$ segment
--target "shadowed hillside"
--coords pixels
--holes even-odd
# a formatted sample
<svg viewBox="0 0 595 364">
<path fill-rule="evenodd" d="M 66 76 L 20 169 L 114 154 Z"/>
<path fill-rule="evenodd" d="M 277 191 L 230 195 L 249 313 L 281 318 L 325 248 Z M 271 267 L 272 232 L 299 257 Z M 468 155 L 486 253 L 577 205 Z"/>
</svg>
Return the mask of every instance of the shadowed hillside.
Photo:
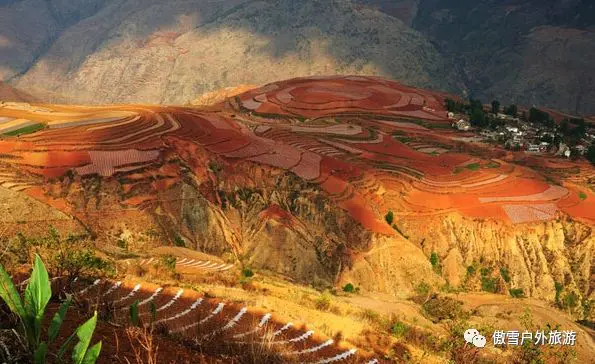
<svg viewBox="0 0 595 364">
<path fill-rule="evenodd" d="M 186 103 L 205 92 L 240 84 L 261 84 L 290 77 L 320 74 L 373 74 L 389 76 L 411 85 L 456 91 L 459 87 L 451 67 L 425 38 L 397 19 L 374 10 L 358 7 L 347 0 L 273 1 L 262 0 L 213 2 L 201 1 L 97 1 L 86 4 L 75 4 L 28 0 L 3 7 L 0 21 L 7 46 L 1 57 L 2 78 L 35 94 L 42 95 L 50 101 L 127 103 L 132 102 L 167 103 Z M 33 28 L 23 28 L 22 23 L 35 23 Z"/>
</svg>

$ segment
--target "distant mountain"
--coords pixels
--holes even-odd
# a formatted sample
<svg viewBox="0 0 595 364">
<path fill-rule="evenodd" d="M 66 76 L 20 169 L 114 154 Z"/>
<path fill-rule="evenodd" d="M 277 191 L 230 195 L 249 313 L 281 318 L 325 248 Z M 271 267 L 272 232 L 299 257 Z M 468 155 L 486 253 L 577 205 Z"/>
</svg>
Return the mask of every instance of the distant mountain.
<svg viewBox="0 0 595 364">
<path fill-rule="evenodd" d="M 471 92 L 488 103 L 495 98 L 507 103 L 514 102 L 525 105 L 547 106 L 575 113 L 590 114 L 595 112 L 595 13 L 595 3 L 591 0 L 461 0 L 457 1 L 437 0 L 420 0 L 412 26 L 425 35 L 435 44 L 445 57 L 453 61 Z"/>
<path fill-rule="evenodd" d="M 81 0 L 0 0 L 0 79 L 50 101 L 97 103 L 187 103 L 203 93 L 243 84 L 261 84 L 297 76 L 329 74 L 374 74 L 396 79 L 405 84 L 476 96 L 486 102 L 497 99 L 504 103 L 548 107 L 588 115 L 595 112 L 595 2 L 588 0 L 304 0 L 233 0 L 219 1 L 197 0 Z"/>
<path fill-rule="evenodd" d="M 40 100 L 38 100 L 30 95 L 26 93 L 16 89 L 5 83 L 0 80 L 0 102 L 7 102 L 5 101 L 14 102 L 36 102 Z"/>
<path fill-rule="evenodd" d="M 459 92 L 461 86 L 453 67 L 423 36 L 398 19 L 378 11 L 344 0 L 313 0 L 296 2 L 292 0 L 177 1 L 89 0 L 82 2 L 23 0 L 1 8 L 0 29 L 4 30 L 9 52 L 1 52 L 2 78 L 22 88 L 55 102 L 112 103 L 146 102 L 151 103 L 187 103 L 202 93 L 239 84 L 261 84 L 296 76 L 331 74 L 370 74 L 387 76 L 415 86 Z"/>
</svg>

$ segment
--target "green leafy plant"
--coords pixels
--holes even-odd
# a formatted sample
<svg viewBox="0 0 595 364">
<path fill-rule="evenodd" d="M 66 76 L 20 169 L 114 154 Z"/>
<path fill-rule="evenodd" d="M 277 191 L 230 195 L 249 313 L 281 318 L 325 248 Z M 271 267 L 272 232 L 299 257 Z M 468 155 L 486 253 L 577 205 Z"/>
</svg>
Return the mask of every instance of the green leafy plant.
<svg viewBox="0 0 595 364">
<path fill-rule="evenodd" d="M 586 200 L 587 198 L 587 194 L 585 193 L 586 192 L 580 191 L 578 195 L 581 200 Z"/>
<path fill-rule="evenodd" d="M 49 347 L 55 342 L 71 302 L 70 298 L 63 302 L 51 321 L 47 333 L 47 341 L 42 339 L 42 325 L 48 304 L 52 296 L 51 286 L 46 268 L 40 257 L 36 255 L 32 272 L 24 294 L 24 299 L 21 298 L 13 282 L 4 267 L 0 264 L 0 296 L 12 313 L 18 317 L 21 324 L 22 334 L 26 340 L 33 364 L 39 364 L 46 363 Z M 79 339 L 72 352 L 72 362 L 78 364 L 95 363 L 101 351 L 101 341 L 89 348 L 89 345 L 94 332 L 97 320 L 97 311 L 94 316 L 78 328 L 62 345 L 57 353 L 51 353 L 59 362 L 75 336 Z"/>
<path fill-rule="evenodd" d="M 348 283 L 343 287 L 343 291 L 347 293 L 358 293 L 359 291 L 359 287 L 355 287 L 352 283 Z"/>
<path fill-rule="evenodd" d="M 474 171 L 479 170 L 481 166 L 480 165 L 479 163 L 473 163 L 471 164 L 465 166 L 465 167 L 470 170 Z"/>
</svg>

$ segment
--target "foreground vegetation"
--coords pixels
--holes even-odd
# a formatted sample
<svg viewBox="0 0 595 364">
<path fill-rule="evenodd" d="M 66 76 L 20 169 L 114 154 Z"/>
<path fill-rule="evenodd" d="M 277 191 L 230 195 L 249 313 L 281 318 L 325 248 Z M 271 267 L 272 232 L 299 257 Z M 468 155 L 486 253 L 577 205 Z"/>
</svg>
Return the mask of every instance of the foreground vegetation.
<svg viewBox="0 0 595 364">
<path fill-rule="evenodd" d="M 100 354 L 102 345 L 101 341 L 89 348 L 97 320 L 97 311 L 93 317 L 83 324 L 65 340 L 56 352 L 51 352 L 50 348 L 57 338 L 64 319 L 71 304 L 71 298 L 65 300 L 53 317 L 45 335 L 41 334 L 44 330 L 43 323 L 45 319 L 46 310 L 52 296 L 52 291 L 48 273 L 44 264 L 38 255 L 36 255 L 33 270 L 27 284 L 23 299 L 19 294 L 15 285 L 4 267 L 0 263 L 0 297 L 13 315 L 17 318 L 19 324 L 17 334 L 19 341 L 25 343 L 23 349 L 25 353 L 18 353 L 7 350 L 0 352 L 0 358 L 3 358 L 3 362 L 12 362 L 19 358 L 38 364 L 49 362 L 64 362 L 64 355 L 69 350 L 74 339 L 78 337 L 78 342 L 72 349 L 72 363 L 79 364 L 90 364 L 95 363 Z"/>
</svg>

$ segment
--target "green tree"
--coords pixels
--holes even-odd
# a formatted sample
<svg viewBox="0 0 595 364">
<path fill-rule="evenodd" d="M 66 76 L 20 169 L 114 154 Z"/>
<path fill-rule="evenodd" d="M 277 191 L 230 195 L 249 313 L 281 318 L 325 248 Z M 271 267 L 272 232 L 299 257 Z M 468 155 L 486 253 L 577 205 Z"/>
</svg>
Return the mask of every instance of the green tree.
<svg viewBox="0 0 595 364">
<path fill-rule="evenodd" d="M 595 144 L 594 144 L 589 147 L 589 148 L 586 155 L 587 160 L 591 162 L 591 163 L 595 165 Z"/>
<path fill-rule="evenodd" d="M 500 109 L 500 102 L 496 100 L 493 100 L 491 104 L 492 108 L 492 113 L 495 114 L 499 113 Z"/>
<path fill-rule="evenodd" d="M 506 107 L 503 109 L 504 113 L 511 116 L 516 117 L 518 112 L 518 107 L 514 104 L 513 104 Z"/>
<path fill-rule="evenodd" d="M 546 112 L 533 107 L 529 110 L 528 119 L 529 121 L 535 123 L 544 125 L 548 126 L 552 126 L 554 125 L 554 121 L 551 117 L 549 113 Z"/>
</svg>

